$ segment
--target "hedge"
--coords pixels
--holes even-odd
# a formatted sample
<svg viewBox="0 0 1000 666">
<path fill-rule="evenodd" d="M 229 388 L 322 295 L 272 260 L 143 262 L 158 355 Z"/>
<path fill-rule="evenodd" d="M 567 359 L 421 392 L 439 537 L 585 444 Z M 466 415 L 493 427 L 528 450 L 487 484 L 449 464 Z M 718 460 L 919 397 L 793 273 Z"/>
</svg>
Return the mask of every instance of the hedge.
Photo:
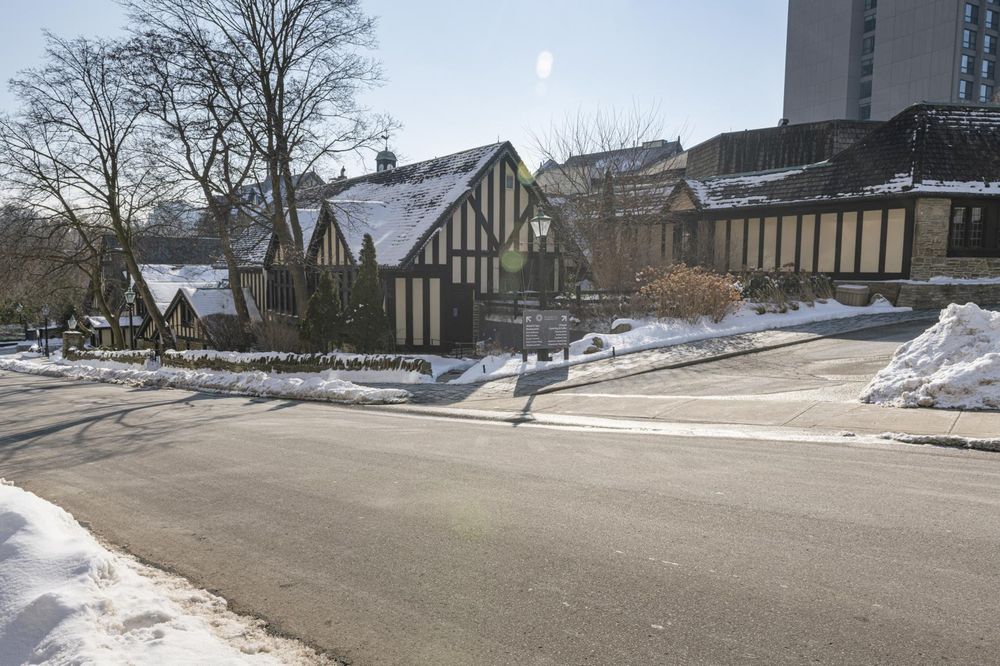
<svg viewBox="0 0 1000 666">
<path fill-rule="evenodd" d="M 199 369 L 235 372 L 258 371 L 277 373 L 316 373 L 329 370 L 340 371 L 401 371 L 432 375 L 432 367 L 429 361 L 421 359 L 382 355 L 348 356 L 318 353 L 308 354 L 238 353 L 218 353 L 199 351 L 168 351 L 160 358 L 161 366 L 195 370 Z M 70 348 L 64 356 L 70 360 L 107 360 L 141 365 L 155 356 L 154 350 L 128 351 L 80 350 Z"/>
</svg>

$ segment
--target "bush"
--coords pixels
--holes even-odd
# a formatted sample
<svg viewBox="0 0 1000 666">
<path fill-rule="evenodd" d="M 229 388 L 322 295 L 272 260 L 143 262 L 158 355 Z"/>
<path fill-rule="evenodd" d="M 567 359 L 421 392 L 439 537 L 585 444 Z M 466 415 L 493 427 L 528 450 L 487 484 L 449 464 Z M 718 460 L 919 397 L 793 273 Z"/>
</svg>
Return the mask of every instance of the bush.
<svg viewBox="0 0 1000 666">
<path fill-rule="evenodd" d="M 324 272 L 320 278 L 318 286 L 308 303 L 306 313 L 300 326 L 302 340 L 312 349 L 316 351 L 329 352 L 344 340 L 344 320 L 339 293 L 329 272 Z"/>
<path fill-rule="evenodd" d="M 737 279 L 743 299 L 754 303 L 774 306 L 779 311 L 788 308 L 797 309 L 796 301 L 811 304 L 818 300 L 830 299 L 833 295 L 834 287 L 828 276 L 803 272 L 797 272 L 786 267 L 782 270 L 748 270 L 740 274 Z"/>
<path fill-rule="evenodd" d="M 257 348 L 283 352 L 298 352 L 302 350 L 302 344 L 299 333 L 294 326 L 274 320 L 266 320 L 254 326 L 254 334 Z"/>
<path fill-rule="evenodd" d="M 731 276 L 711 272 L 699 267 L 688 267 L 682 263 L 667 269 L 645 269 L 636 276 L 641 287 L 633 301 L 635 308 L 644 313 L 650 313 L 661 318 L 674 318 L 694 323 L 707 316 L 711 321 L 717 323 L 735 310 L 741 301 L 740 292 Z"/>
<path fill-rule="evenodd" d="M 232 354 L 209 351 L 166 352 L 162 358 L 163 367 L 171 367 L 236 372 L 260 371 L 276 373 L 316 373 L 328 370 L 349 371 L 403 371 L 432 375 L 432 366 L 428 360 L 396 356 L 377 355 L 365 356 L 348 356 L 318 353 L 303 354 L 263 353 Z"/>
<path fill-rule="evenodd" d="M 238 317 L 234 315 L 215 314 L 202 317 L 202 323 L 208 336 L 216 349 L 228 351 L 248 351 L 253 343 L 252 337 L 241 325 Z"/>
</svg>

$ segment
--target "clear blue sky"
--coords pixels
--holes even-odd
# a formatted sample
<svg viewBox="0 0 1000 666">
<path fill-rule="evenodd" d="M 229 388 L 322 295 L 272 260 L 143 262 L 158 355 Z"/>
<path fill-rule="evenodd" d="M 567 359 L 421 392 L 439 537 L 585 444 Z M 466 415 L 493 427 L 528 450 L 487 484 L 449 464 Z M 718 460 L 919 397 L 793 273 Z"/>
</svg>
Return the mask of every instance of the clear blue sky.
<svg viewBox="0 0 1000 666">
<path fill-rule="evenodd" d="M 781 116 L 787 0 L 506 0 L 500 3 L 477 0 L 362 0 L 368 12 L 379 17 L 379 52 L 388 80 L 384 87 L 365 96 L 365 104 L 393 115 L 405 126 L 391 142 L 407 163 L 502 139 L 510 139 L 531 167 L 538 166 L 528 138 L 530 130 L 543 130 L 570 112 L 660 104 L 668 139 L 683 133 L 685 145 L 693 145 L 720 132 L 775 125 Z M 17 70 L 37 63 L 42 51 L 42 28 L 61 34 L 113 35 L 124 20 L 121 10 L 112 0 L 38 0 L 18 3 L 0 25 L 0 77 L 5 83 Z M 551 70 L 545 80 L 539 78 L 539 53 L 552 53 Z M 3 85 L 0 107 L 9 109 L 14 102 Z M 348 164 L 349 173 L 357 174 L 362 165 Z"/>
</svg>

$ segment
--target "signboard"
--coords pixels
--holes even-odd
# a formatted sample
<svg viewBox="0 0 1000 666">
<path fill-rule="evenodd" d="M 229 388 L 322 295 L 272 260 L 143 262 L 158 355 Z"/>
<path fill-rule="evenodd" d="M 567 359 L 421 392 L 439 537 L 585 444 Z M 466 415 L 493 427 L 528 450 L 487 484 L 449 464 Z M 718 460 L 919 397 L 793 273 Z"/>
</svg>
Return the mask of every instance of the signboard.
<svg viewBox="0 0 1000 666">
<path fill-rule="evenodd" d="M 525 350 L 550 349 L 568 348 L 569 342 L 570 312 L 563 310 L 526 310 L 523 314 L 523 341 Z"/>
</svg>

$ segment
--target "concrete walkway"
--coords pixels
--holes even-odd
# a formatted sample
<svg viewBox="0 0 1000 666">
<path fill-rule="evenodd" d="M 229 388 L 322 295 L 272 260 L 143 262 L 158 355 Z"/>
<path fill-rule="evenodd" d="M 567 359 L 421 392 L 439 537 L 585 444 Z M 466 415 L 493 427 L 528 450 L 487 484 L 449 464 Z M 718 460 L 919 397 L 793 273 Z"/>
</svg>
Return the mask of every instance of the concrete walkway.
<svg viewBox="0 0 1000 666">
<path fill-rule="evenodd" d="M 878 435 L 888 433 L 988 439 L 1000 437 L 1000 413 L 969 412 L 927 409 L 900 409 L 859 403 L 857 396 L 878 370 L 885 366 L 898 346 L 923 332 L 937 313 L 917 312 L 868 316 L 687 344 L 561 370 L 472 386 L 418 386 L 416 410 L 455 416 L 465 413 L 480 418 L 491 413 L 500 420 L 583 417 L 666 423 L 740 426 L 831 434 Z"/>
</svg>

